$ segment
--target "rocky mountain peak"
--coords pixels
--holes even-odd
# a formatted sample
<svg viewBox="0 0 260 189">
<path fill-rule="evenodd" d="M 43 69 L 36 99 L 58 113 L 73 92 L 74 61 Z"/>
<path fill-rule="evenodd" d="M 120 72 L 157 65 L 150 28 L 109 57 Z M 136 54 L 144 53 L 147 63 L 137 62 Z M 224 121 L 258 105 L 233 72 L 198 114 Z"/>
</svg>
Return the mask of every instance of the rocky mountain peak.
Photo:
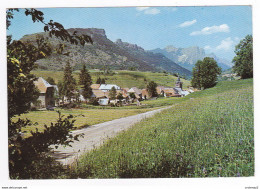
<svg viewBox="0 0 260 189">
<path fill-rule="evenodd" d="M 76 31 L 80 34 L 85 34 L 89 35 L 93 37 L 94 35 L 97 36 L 101 36 L 107 38 L 106 34 L 104 29 L 94 28 L 72 28 L 68 29 L 69 32 L 73 32 Z"/>
<path fill-rule="evenodd" d="M 124 43 L 121 39 L 117 39 L 115 43 L 116 44 L 121 47 L 136 51 L 145 51 L 142 47 L 138 46 L 138 45 L 125 42 Z"/>
<path fill-rule="evenodd" d="M 218 63 L 220 67 L 224 70 L 229 68 L 232 67 L 232 64 L 228 61 L 224 59 L 218 58 L 215 54 L 211 53 L 212 54 L 206 54 L 204 49 L 197 46 L 193 46 L 185 48 L 177 48 L 171 45 L 169 46 L 167 46 L 163 49 L 155 49 L 150 51 L 156 53 L 160 53 L 162 54 L 173 61 L 185 68 L 189 70 L 191 70 L 198 60 L 202 60 L 205 57 L 213 57 Z"/>
<path fill-rule="evenodd" d="M 174 52 L 178 51 L 178 48 L 177 48 L 172 45 L 168 45 L 170 46 L 166 46 L 165 49 L 167 52 Z"/>
</svg>

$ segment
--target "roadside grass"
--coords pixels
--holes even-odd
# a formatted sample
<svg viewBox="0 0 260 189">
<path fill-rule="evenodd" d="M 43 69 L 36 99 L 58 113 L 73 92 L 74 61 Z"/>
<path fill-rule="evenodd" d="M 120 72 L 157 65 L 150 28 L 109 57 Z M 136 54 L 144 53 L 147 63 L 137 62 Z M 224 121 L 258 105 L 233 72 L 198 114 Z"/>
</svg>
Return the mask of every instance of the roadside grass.
<svg viewBox="0 0 260 189">
<path fill-rule="evenodd" d="M 254 176 L 254 145 L 253 92 L 252 79 L 248 80 L 230 81 L 221 82 L 214 88 L 209 89 L 191 94 L 189 98 L 183 98 L 182 102 L 178 103 L 172 108 L 155 115 L 154 117 L 146 119 L 126 131 L 121 133 L 114 138 L 107 141 L 99 148 L 93 150 L 80 157 L 74 164 L 70 175 L 65 177 L 74 178 L 137 178 L 170 177 L 223 177 Z"/>
<path fill-rule="evenodd" d="M 185 101 L 190 98 L 182 97 L 171 97 L 167 98 L 161 97 L 163 98 L 159 98 L 154 100 L 149 100 L 141 101 L 141 102 L 144 108 L 145 107 L 151 107 L 149 108 L 155 107 L 159 107 L 172 105 Z"/>
<path fill-rule="evenodd" d="M 154 109 L 145 108 L 147 109 L 69 109 L 71 110 L 58 109 L 61 113 L 61 115 L 67 116 L 71 115 L 75 116 L 75 127 L 77 127 L 77 129 L 87 127 L 92 125 L 109 121 L 120 118 L 138 114 L 152 110 Z M 36 127 L 40 133 L 44 130 L 44 124 L 45 124 L 50 127 L 51 122 L 55 123 L 56 122 L 58 117 L 58 113 L 55 111 L 32 111 L 30 112 L 22 115 L 18 117 L 15 117 L 14 120 L 16 120 L 19 118 L 28 119 L 32 121 L 32 123 L 38 122 L 37 123 L 39 124 L 26 127 L 21 131 L 26 132 L 24 136 L 27 137 L 31 135 L 30 131 L 36 131 Z"/>
<path fill-rule="evenodd" d="M 113 71 L 113 74 L 104 75 L 102 72 L 98 72 L 96 71 L 90 70 L 90 73 L 92 78 L 92 82 L 95 83 L 98 77 L 105 78 L 107 83 L 111 84 L 115 84 L 123 88 L 132 88 L 130 87 L 146 88 L 147 84 L 151 81 L 154 81 L 159 85 L 171 87 L 175 86 L 175 82 L 177 79 L 177 77 L 168 74 L 162 73 L 143 72 L 135 71 L 129 71 L 117 70 Z M 55 82 L 57 83 L 63 79 L 63 71 L 44 71 L 38 70 L 31 72 L 34 74 L 38 77 L 42 77 L 46 80 L 49 76 L 50 77 L 54 78 Z M 183 83 L 183 88 L 188 88 L 186 87 L 190 86 L 190 81 L 182 79 Z M 73 77 L 78 81 L 80 72 L 78 70 L 73 72 Z"/>
</svg>

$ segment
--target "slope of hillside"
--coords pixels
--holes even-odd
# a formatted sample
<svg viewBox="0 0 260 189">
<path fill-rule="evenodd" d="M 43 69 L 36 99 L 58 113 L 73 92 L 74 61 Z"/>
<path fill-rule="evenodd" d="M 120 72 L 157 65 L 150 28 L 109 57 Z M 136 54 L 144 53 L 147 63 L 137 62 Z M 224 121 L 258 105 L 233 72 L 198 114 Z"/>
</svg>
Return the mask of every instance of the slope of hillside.
<svg viewBox="0 0 260 189">
<path fill-rule="evenodd" d="M 84 63 L 90 68 L 109 69 L 116 69 L 120 70 L 135 69 L 142 71 L 161 71 L 166 70 L 173 73 L 179 73 L 182 75 L 191 76 L 191 72 L 188 70 L 174 63 L 174 62 L 163 56 L 148 52 L 141 48 L 136 45 L 130 44 L 128 48 L 123 47 L 119 43 L 115 43 L 108 39 L 103 29 L 90 28 L 86 29 L 78 28 L 72 28 L 67 30 L 73 34 L 75 30 L 79 34 L 86 34 L 92 37 L 94 44 L 87 44 L 83 47 L 79 45 L 70 44 L 54 37 L 49 37 L 48 32 L 29 35 L 24 36 L 21 40 L 30 42 L 36 44 L 37 37 L 42 36 L 44 37 L 52 50 L 52 54 L 43 59 L 36 61 L 40 69 L 47 70 L 62 70 L 67 61 L 70 62 L 74 69 L 80 69 Z"/>
<path fill-rule="evenodd" d="M 113 72 L 110 74 L 105 75 L 101 72 L 100 71 L 90 70 L 90 72 L 92 79 L 93 83 L 95 83 L 98 77 L 105 78 L 106 82 L 107 83 L 111 84 L 115 84 L 121 87 L 126 88 L 136 87 L 141 88 L 145 88 L 149 82 L 150 81 L 154 81 L 159 85 L 171 87 L 174 87 L 177 79 L 175 76 L 163 73 L 142 72 L 136 71 L 129 71 L 117 70 Z M 55 82 L 57 83 L 63 79 L 63 71 L 34 71 L 32 73 L 34 74 L 38 77 L 42 77 L 46 79 L 50 77 L 54 78 Z M 180 80 L 183 82 L 183 87 L 186 88 L 190 85 L 190 81 L 183 79 Z M 73 77 L 78 81 L 79 77 L 79 71 L 74 71 L 73 73 Z"/>
<path fill-rule="evenodd" d="M 177 48 L 173 46 L 168 46 L 163 49 L 158 48 L 150 51 L 151 52 L 156 53 L 160 53 L 181 66 L 191 71 L 195 64 L 196 64 L 197 60 L 201 60 L 205 57 L 211 57 L 215 59 L 220 67 L 224 70 L 228 69 L 232 67 L 232 64 L 228 61 L 224 59 L 222 59 L 218 57 L 213 53 L 209 54 L 206 54 L 204 49 L 196 46 L 185 48 Z"/>
<path fill-rule="evenodd" d="M 253 92 L 252 79 L 235 81 L 220 82 L 216 87 L 202 91 L 194 93 L 183 98 L 181 102 L 170 109 L 158 114 L 152 118 L 146 119 L 133 127 L 104 143 L 102 147 L 85 154 L 75 163 L 74 172 L 71 176 L 73 178 L 127 178 L 190 177 L 242 177 L 254 175 L 254 131 Z"/>
<path fill-rule="evenodd" d="M 120 47 L 123 49 L 124 49 L 130 53 L 134 56 L 141 60 L 150 64 L 154 66 L 154 67 L 161 68 L 161 70 L 166 70 L 172 72 L 173 69 L 175 73 L 179 73 L 182 75 L 190 76 L 191 74 L 191 72 L 186 69 L 185 69 L 177 64 L 173 61 L 161 54 L 155 53 L 148 51 L 146 51 L 142 48 L 136 45 L 133 45 L 126 42 L 122 42 L 121 38 L 120 40 L 119 38 L 115 43 Z"/>
</svg>

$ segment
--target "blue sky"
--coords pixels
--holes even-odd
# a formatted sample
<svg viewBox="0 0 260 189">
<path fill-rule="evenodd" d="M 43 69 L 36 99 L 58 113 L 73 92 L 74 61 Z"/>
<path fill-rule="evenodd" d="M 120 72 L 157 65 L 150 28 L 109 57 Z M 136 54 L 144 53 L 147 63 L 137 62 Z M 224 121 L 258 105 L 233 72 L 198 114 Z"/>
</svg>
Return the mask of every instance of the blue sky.
<svg viewBox="0 0 260 189">
<path fill-rule="evenodd" d="M 53 20 L 62 23 L 65 28 L 101 28 L 105 29 L 107 37 L 113 41 L 119 38 L 127 42 L 136 44 L 147 50 L 158 48 L 163 48 L 169 45 L 177 47 L 183 47 L 198 46 L 205 49 L 207 53 L 214 53 L 221 58 L 231 61 L 234 56 L 234 49 L 236 44 L 248 34 L 252 34 L 252 11 L 250 6 L 215 6 L 211 7 L 132 7 L 110 8 L 53 8 L 39 9 L 44 13 L 46 21 Z M 43 25 L 39 23 L 33 23 L 30 18 L 25 16 L 22 10 L 15 14 L 7 34 L 12 34 L 14 39 L 19 39 L 24 35 L 43 31 Z"/>
</svg>

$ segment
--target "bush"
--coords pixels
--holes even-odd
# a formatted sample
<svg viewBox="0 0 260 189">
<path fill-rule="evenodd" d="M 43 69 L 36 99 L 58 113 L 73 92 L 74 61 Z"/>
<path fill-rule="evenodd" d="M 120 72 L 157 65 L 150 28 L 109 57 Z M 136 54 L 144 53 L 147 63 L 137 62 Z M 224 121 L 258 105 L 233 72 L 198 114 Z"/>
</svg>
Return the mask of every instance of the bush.
<svg viewBox="0 0 260 189">
<path fill-rule="evenodd" d="M 91 104 L 96 106 L 100 105 L 99 104 L 98 100 L 99 101 L 97 98 L 91 98 L 89 102 L 89 104 Z"/>
<path fill-rule="evenodd" d="M 77 104 L 75 103 L 68 103 L 70 104 L 66 104 L 62 105 L 62 108 L 69 109 L 78 107 L 77 106 Z"/>
<path fill-rule="evenodd" d="M 62 116 L 59 111 L 59 116 L 56 123 L 52 123 L 48 128 L 45 124 L 45 130 L 41 133 L 37 129 L 35 133 L 31 131 L 32 136 L 27 138 L 23 138 L 21 132 L 21 128 L 32 125 L 32 122 L 28 120 L 19 119 L 15 122 L 11 122 L 10 125 L 12 128 L 16 128 L 16 130 L 9 130 L 9 139 L 9 173 L 11 179 L 35 179 L 39 178 L 43 179 L 52 178 L 57 178 L 57 175 L 61 175 L 64 170 L 61 164 L 57 163 L 54 158 L 50 155 L 51 149 L 51 145 L 55 146 L 61 145 L 68 146 L 74 140 L 78 140 L 79 135 L 74 136 L 69 133 L 72 129 L 75 129 L 74 125 L 75 119 L 74 121 L 72 114 L 66 117 Z"/>
</svg>

